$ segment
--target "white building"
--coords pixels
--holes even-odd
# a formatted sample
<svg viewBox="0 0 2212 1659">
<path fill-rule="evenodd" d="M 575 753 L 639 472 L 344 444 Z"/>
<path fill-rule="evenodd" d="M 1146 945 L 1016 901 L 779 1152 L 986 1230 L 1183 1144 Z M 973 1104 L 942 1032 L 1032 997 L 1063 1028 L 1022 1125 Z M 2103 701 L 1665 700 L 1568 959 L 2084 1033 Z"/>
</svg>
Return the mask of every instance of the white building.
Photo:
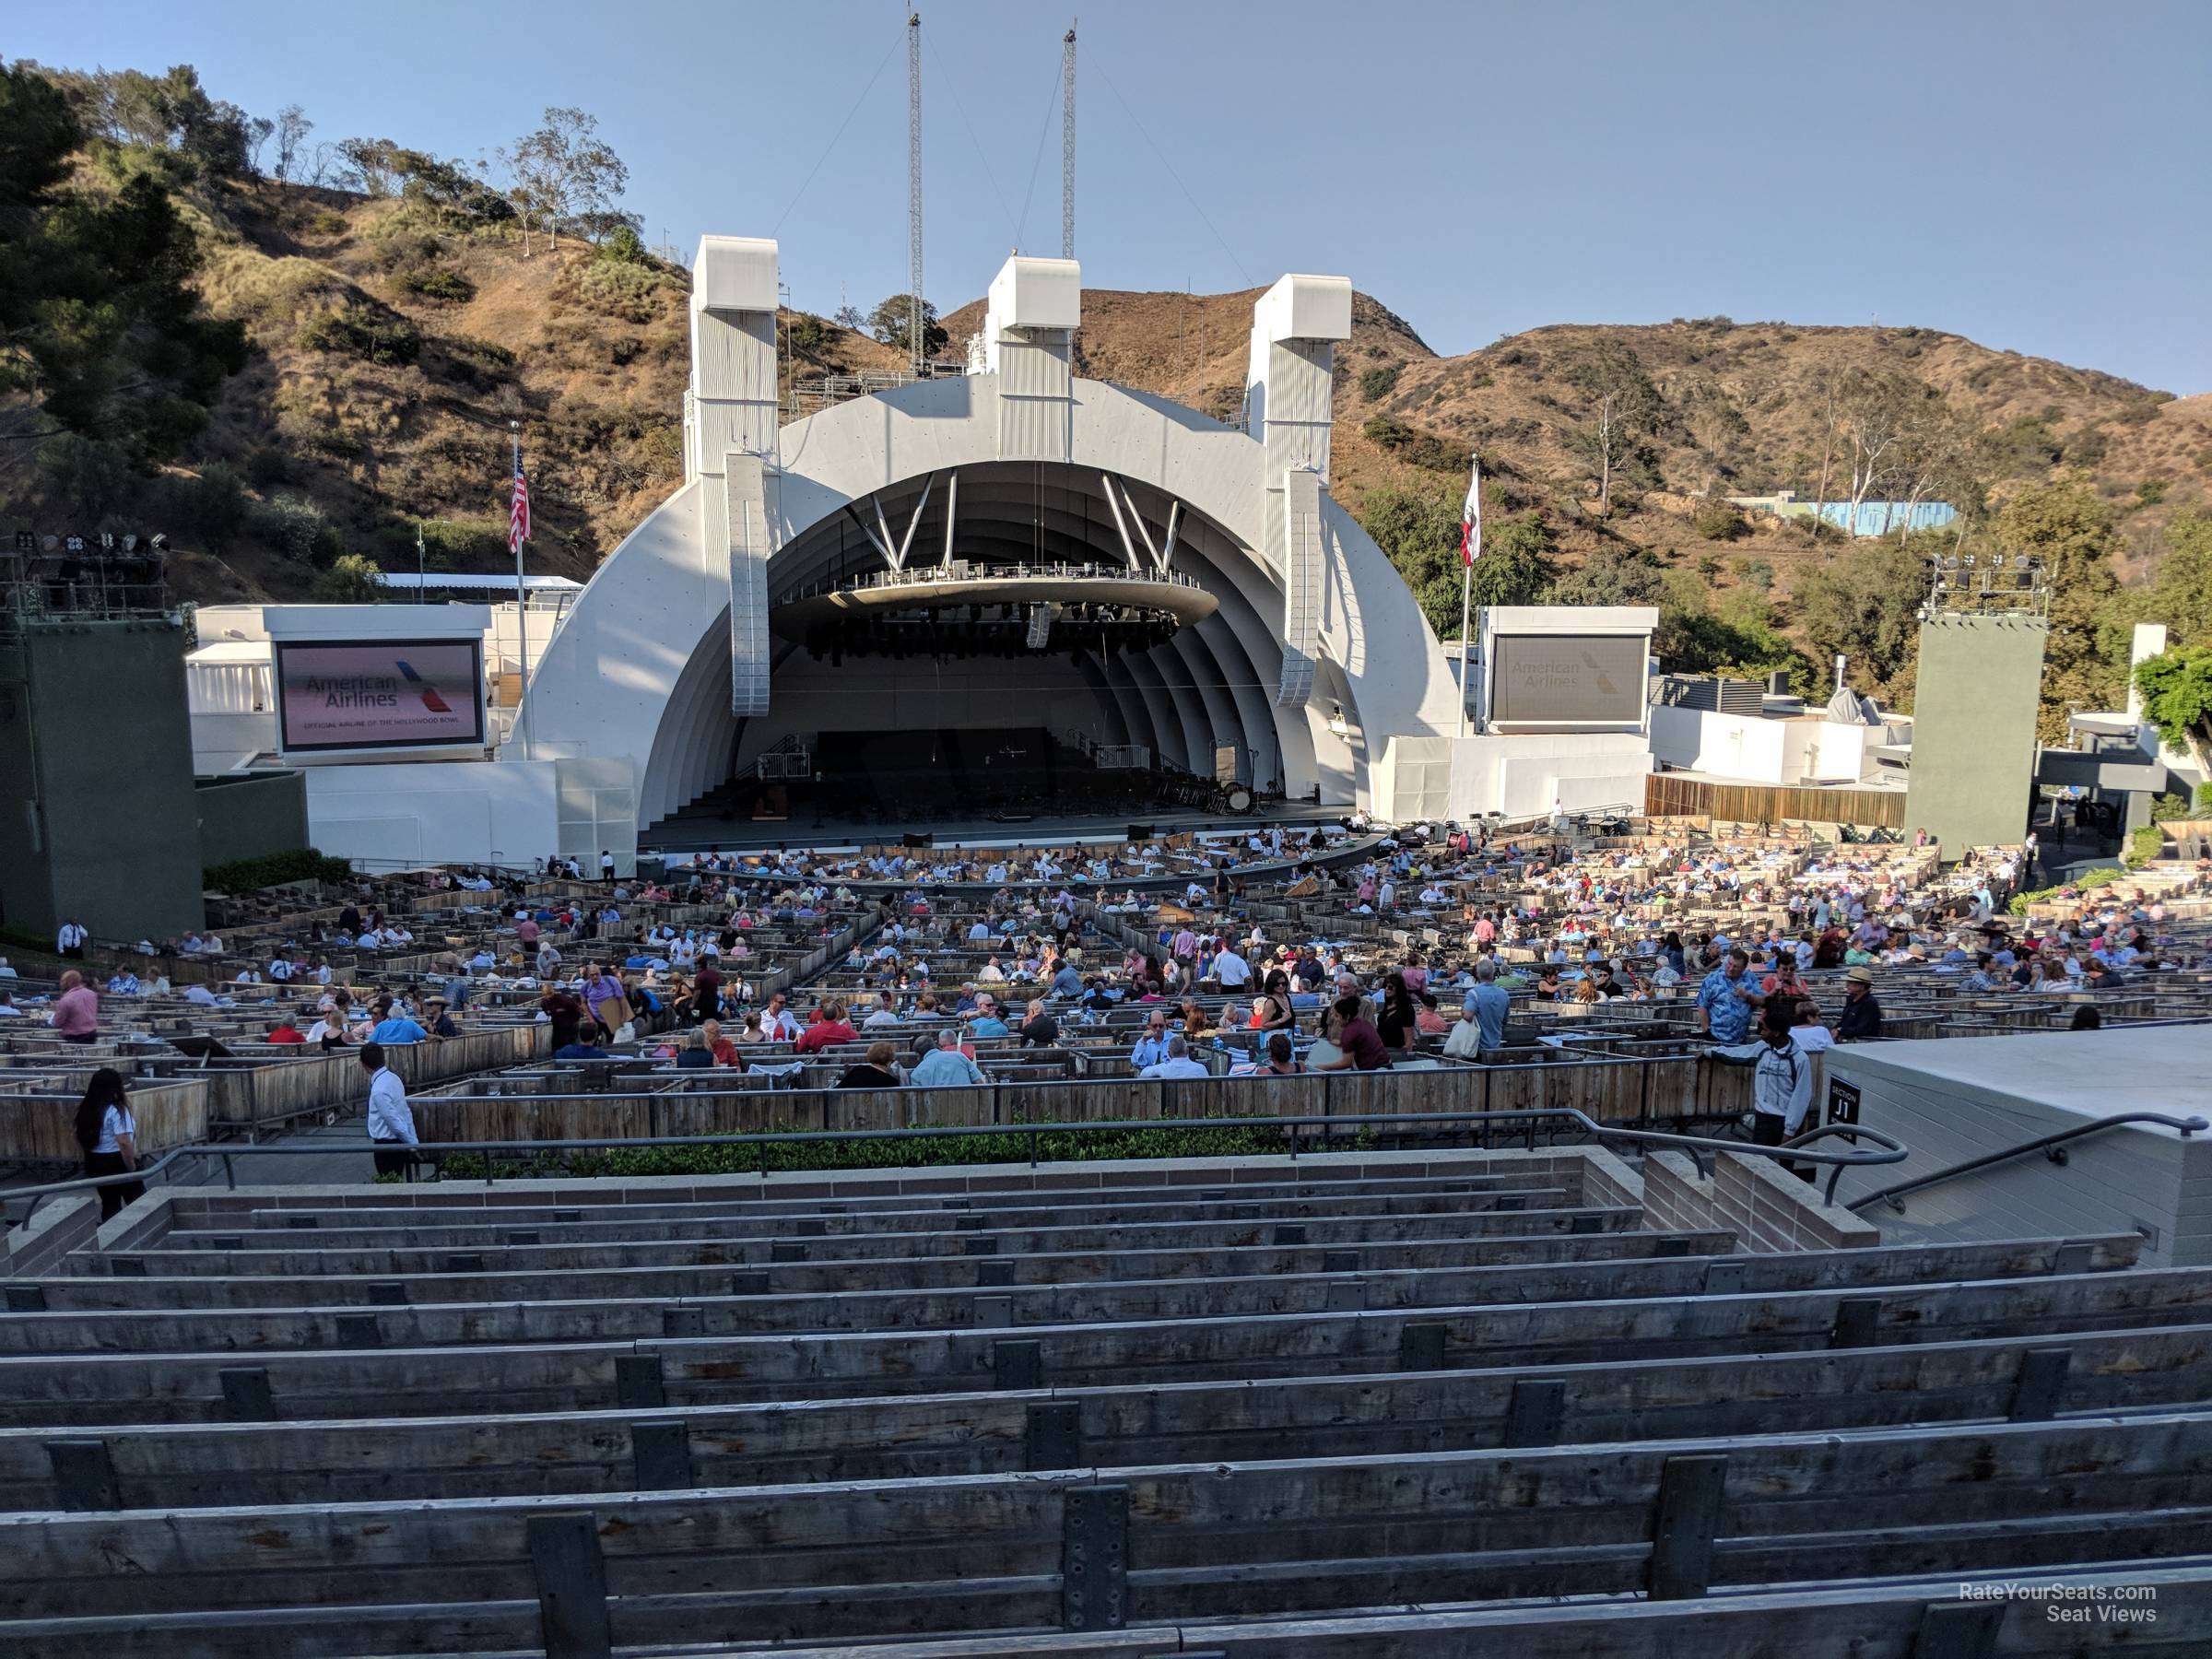
<svg viewBox="0 0 2212 1659">
<path fill-rule="evenodd" d="M 318 777 L 309 797 L 316 843 L 340 853 L 373 840 L 392 857 L 512 860 L 517 850 L 631 853 L 641 834 L 770 757 L 860 734 L 1039 728 L 1208 778 L 1228 749 L 1260 788 L 1393 819 L 1638 803 L 1650 761 L 1642 677 L 1653 613 L 1526 610 L 1485 618 L 1485 659 L 1507 664 L 1477 722 L 1465 719 L 1453 670 L 1394 568 L 1327 489 L 1335 346 L 1351 335 L 1351 283 L 1342 276 L 1285 276 L 1254 304 L 1243 421 L 1234 426 L 1141 392 L 1073 375 L 1081 279 L 1075 261 L 1013 257 L 992 282 L 976 372 L 860 395 L 780 427 L 776 351 L 777 248 L 772 241 L 705 237 L 694 264 L 684 483 L 607 557 L 533 659 L 511 733 L 488 721 L 486 752 L 412 770 L 408 785 Z M 927 632 L 960 617 L 1030 618 L 1032 649 L 992 655 L 932 649 Z M 1145 624 L 1140 649 L 1054 648 L 1051 633 L 1100 618 Z M 833 641 L 894 624 L 924 629 L 917 650 L 874 653 Z M 485 767 L 563 769 L 546 787 L 473 776 Z M 203 747 L 213 763 L 255 741 L 211 723 Z M 481 805 L 520 794 L 535 803 L 527 827 Z M 236 666 L 219 650 L 205 663 L 209 681 Z"/>
</svg>

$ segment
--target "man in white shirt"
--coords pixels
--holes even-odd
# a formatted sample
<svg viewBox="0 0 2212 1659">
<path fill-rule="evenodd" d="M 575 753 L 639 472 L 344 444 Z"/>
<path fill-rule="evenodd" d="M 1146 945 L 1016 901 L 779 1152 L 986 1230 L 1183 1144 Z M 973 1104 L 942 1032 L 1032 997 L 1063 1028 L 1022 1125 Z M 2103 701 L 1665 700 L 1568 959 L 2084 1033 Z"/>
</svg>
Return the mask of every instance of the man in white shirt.
<svg viewBox="0 0 2212 1659">
<path fill-rule="evenodd" d="M 1218 982 L 1225 991 L 1234 991 L 1248 985 L 1253 978 L 1250 966 L 1232 946 L 1226 946 L 1213 962 L 1213 972 Z"/>
<path fill-rule="evenodd" d="M 84 946 L 88 936 L 87 931 L 72 919 L 64 921 L 56 932 L 57 953 L 66 959 L 83 959 Z"/>
<path fill-rule="evenodd" d="M 371 1144 L 379 1148 L 373 1156 L 378 1174 L 405 1174 L 414 1164 L 418 1138 L 402 1079 L 385 1065 L 383 1046 L 371 1041 L 362 1047 L 359 1057 L 361 1066 L 371 1077 L 368 1109 L 368 1134 Z"/>
<path fill-rule="evenodd" d="M 1204 1064 L 1190 1058 L 1185 1039 L 1179 1034 L 1168 1038 L 1165 1058 L 1142 1069 L 1137 1076 L 1146 1079 L 1202 1078 L 1210 1075 Z"/>
<path fill-rule="evenodd" d="M 769 1006 L 763 1012 L 763 1030 L 771 1040 L 791 1041 L 796 1039 L 801 1030 L 800 1023 L 788 1008 L 784 992 L 777 991 L 771 994 Z"/>
</svg>

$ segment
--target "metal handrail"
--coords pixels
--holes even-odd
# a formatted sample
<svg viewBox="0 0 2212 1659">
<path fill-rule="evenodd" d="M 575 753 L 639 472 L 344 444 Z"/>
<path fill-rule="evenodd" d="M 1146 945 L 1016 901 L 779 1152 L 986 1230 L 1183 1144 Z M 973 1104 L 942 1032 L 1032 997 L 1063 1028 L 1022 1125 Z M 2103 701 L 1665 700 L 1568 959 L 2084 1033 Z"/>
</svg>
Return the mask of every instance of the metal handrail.
<svg viewBox="0 0 2212 1659">
<path fill-rule="evenodd" d="M 2048 1149 L 2124 1124 L 2147 1123 L 2178 1130 L 2185 1139 L 2191 1134 L 2212 1129 L 2212 1123 L 2200 1116 L 2179 1118 L 2159 1112 L 2135 1112 L 2114 1115 L 2033 1139 L 1999 1151 L 1986 1154 L 1849 1201 L 1844 1207 L 1855 1211 L 1886 1200 L 1893 1211 L 1902 1213 L 1904 1194 L 2035 1151 Z M 2064 1158 L 2053 1158 L 2054 1162 L 2065 1162 Z"/>
<path fill-rule="evenodd" d="M 1743 1141 L 1630 1128 L 1599 1123 L 1575 1108 L 1551 1107 L 1497 1111 L 1415 1112 L 1338 1117 L 1230 1116 L 929 1126 L 890 1130 L 775 1131 L 725 1135 L 420 1143 L 412 1149 L 423 1153 L 477 1153 L 487 1156 L 486 1184 L 496 1181 L 494 1153 L 602 1150 L 706 1146 L 803 1144 L 825 1141 L 904 1141 L 962 1135 L 1022 1135 L 1030 1138 L 1029 1163 L 1038 1164 L 1038 1137 L 1048 1134 L 1190 1128 L 1257 1127 L 1287 1130 L 1287 1156 L 1297 1159 L 1299 1129 L 1318 1124 L 1322 1135 L 1392 1124 L 1529 1121 L 1539 1119 L 1562 1121 L 1600 1140 L 1618 1140 L 1688 1151 L 1702 1180 L 1712 1172 L 1705 1155 L 1727 1152 L 1832 1166 L 1835 1170 L 1898 1162 L 1909 1156 L 1909 1148 L 1881 1132 L 1853 1125 L 1826 1125 L 1784 1147 L 1771 1147 Z M 233 1160 L 239 1157 L 328 1155 L 346 1149 L 324 1142 L 300 1146 L 195 1144 L 173 1148 L 142 1169 L 111 1176 L 87 1177 L 0 1192 L 0 1218 L 10 1203 L 31 1200 L 18 1225 L 25 1225 L 48 1196 L 147 1180 L 185 1159 L 221 1159 L 229 1190 L 237 1188 Z M 1878 1143 L 1876 1150 L 1821 1151 L 1805 1144 L 1838 1131 Z M 367 1153 L 372 1144 L 363 1139 L 357 1149 Z"/>
</svg>

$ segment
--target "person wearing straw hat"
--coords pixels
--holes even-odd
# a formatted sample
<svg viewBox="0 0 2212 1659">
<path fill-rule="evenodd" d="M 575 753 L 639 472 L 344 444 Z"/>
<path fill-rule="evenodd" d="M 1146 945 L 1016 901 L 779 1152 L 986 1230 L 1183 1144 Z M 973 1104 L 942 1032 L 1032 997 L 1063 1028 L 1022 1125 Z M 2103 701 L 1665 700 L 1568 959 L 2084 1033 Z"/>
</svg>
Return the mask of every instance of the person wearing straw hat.
<svg viewBox="0 0 2212 1659">
<path fill-rule="evenodd" d="M 1882 1009 L 1872 990 L 1873 975 L 1869 968 L 1855 965 L 1845 972 L 1844 1006 L 1834 1030 L 1839 1041 L 1877 1038 L 1882 1035 Z"/>
</svg>

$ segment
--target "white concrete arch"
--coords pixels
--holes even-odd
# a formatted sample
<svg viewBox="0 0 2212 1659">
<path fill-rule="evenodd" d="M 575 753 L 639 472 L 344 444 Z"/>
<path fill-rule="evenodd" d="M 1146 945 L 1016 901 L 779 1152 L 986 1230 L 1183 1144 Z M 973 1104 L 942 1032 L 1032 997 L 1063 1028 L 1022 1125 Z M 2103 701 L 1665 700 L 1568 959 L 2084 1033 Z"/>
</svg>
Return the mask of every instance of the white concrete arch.
<svg viewBox="0 0 2212 1659">
<path fill-rule="evenodd" d="M 1173 564 L 1218 595 L 1218 616 L 1147 661 L 1112 661 L 1068 677 L 1099 708 L 1110 700 L 1120 730 L 1172 763 L 1207 771 L 1212 730 L 1237 730 L 1290 791 L 1348 803 L 1367 791 L 1366 772 L 1387 735 L 1448 735 L 1456 722 L 1455 690 L 1439 648 L 1394 570 L 1347 514 L 1323 497 L 1324 581 L 1314 695 L 1308 707 L 1276 707 L 1269 687 L 1282 662 L 1283 579 L 1267 554 L 1267 450 L 1255 439 L 1168 401 L 1102 382 L 1075 380 L 1069 388 L 1065 460 L 1009 462 L 1002 453 L 1001 377 L 988 374 L 917 383 L 835 406 L 778 434 L 767 580 L 771 593 L 792 591 L 854 556 L 847 505 L 873 524 L 872 495 L 900 530 L 925 477 L 964 474 L 960 518 L 971 514 L 982 544 L 1017 549 L 1030 528 L 1049 557 L 1122 561 L 1118 530 L 1095 512 L 1100 473 L 1126 482 L 1124 510 L 1140 516 L 1158 545 L 1170 504 L 1182 502 Z M 536 756 L 630 757 L 643 821 L 667 815 L 726 777 L 737 728 L 728 705 L 730 567 L 723 477 L 708 472 L 688 482 L 615 549 L 571 608 L 533 677 L 524 715 Z M 804 665 L 803 653 L 771 671 L 768 717 L 747 724 L 746 749 L 776 725 L 776 688 Z M 1326 732 L 1333 702 L 1365 737 L 1354 747 Z M 917 547 L 942 532 L 940 485 L 917 535 Z M 1034 469 L 1026 508 L 1014 467 Z"/>
</svg>

